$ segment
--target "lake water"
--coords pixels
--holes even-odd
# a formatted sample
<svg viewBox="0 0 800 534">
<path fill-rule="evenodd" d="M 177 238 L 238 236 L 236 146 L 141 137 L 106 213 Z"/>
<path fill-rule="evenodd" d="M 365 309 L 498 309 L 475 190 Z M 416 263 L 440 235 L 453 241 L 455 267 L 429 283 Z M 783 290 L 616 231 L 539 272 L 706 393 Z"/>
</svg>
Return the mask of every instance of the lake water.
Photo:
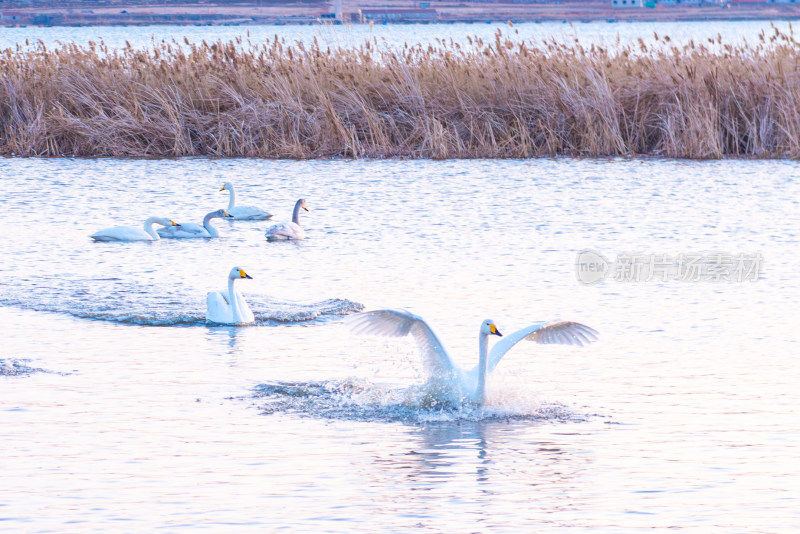
<svg viewBox="0 0 800 534">
<path fill-rule="evenodd" d="M 182 44 L 185 36 L 192 42 L 243 39 L 258 43 L 278 37 L 290 44 L 297 42 L 310 43 L 316 38 L 323 47 L 345 47 L 361 45 L 366 40 L 373 40 L 394 47 L 419 43 L 433 43 L 439 39 L 467 44 L 467 37 L 479 37 L 488 42 L 493 42 L 497 30 L 518 40 L 539 42 L 550 40 L 571 44 L 577 40 L 584 45 L 598 44 L 615 48 L 618 39 L 621 44 L 635 44 L 639 38 L 650 44 L 654 43 L 654 32 L 671 38 L 671 44 L 702 43 L 721 35 L 724 43 L 741 44 L 744 40 L 756 44 L 760 32 L 773 33 L 772 23 L 784 33 L 790 33 L 790 23 L 786 21 L 759 21 L 618 22 L 552 22 L 515 24 L 512 29 L 504 22 L 477 24 L 462 23 L 452 24 L 422 25 L 409 24 L 322 26 L 315 25 L 251 26 L 174 26 L 166 25 L 131 28 L 123 27 L 52 27 L 48 28 L 28 27 L 0 28 L 0 50 L 40 39 L 50 48 L 66 42 L 85 44 L 102 40 L 112 48 L 124 47 L 127 41 L 135 48 L 146 48 L 152 46 L 153 41 L 176 41 Z"/>
<path fill-rule="evenodd" d="M 793 532 L 800 523 L 800 372 L 795 309 L 798 303 L 800 163 L 785 161 L 572 160 L 494 161 L 348 161 L 3 159 L 0 258 L 1 359 L 45 370 L 26 376 L 0 376 L 0 528 L 13 532 L 291 531 L 608 532 L 673 528 L 693 532 Z M 488 316 L 506 333 L 538 320 L 561 318 L 583 322 L 600 331 L 600 342 L 582 348 L 520 343 L 497 367 L 487 407 L 427 408 L 420 395 L 424 378 L 413 340 L 355 336 L 341 319 L 364 308 L 407 308 L 428 319 L 462 366 L 475 363 L 477 326 Z M 240 204 L 257 204 L 287 219 L 296 198 L 307 197 L 307 241 L 269 244 L 262 235 L 269 222 L 217 222 L 220 239 L 98 244 L 87 238 L 94 230 L 119 224 L 138 225 L 151 214 L 191 222 L 227 203 L 223 182 L 235 183 Z M 623 254 L 760 254 L 763 259 L 756 281 L 613 280 L 587 286 L 576 278 L 576 256 L 591 248 L 621 266 Z M 258 324 L 247 328 L 204 325 L 205 292 L 225 287 L 227 272 L 237 264 L 254 277 L 237 283 L 256 313 Z"/>
</svg>

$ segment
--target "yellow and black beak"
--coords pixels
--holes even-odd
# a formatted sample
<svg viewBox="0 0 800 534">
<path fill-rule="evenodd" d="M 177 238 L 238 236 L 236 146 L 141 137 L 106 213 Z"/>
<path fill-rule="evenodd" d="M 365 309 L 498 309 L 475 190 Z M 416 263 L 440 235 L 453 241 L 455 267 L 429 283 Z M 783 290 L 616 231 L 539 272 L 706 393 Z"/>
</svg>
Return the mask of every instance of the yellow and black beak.
<svg viewBox="0 0 800 534">
<path fill-rule="evenodd" d="M 303 206 L 303 209 L 308 212 L 310 210 L 305 206 Z"/>
<path fill-rule="evenodd" d="M 500 337 L 502 337 L 502 335 L 494 324 L 490 324 L 489 326 L 491 334 L 496 335 Z"/>
<path fill-rule="evenodd" d="M 235 218 L 227 212 L 228 211 L 223 210 L 223 216 L 227 218 Z"/>
<path fill-rule="evenodd" d="M 252 279 L 253 278 L 249 275 L 245 273 L 245 271 L 240 269 L 239 272 L 240 278 Z"/>
<path fill-rule="evenodd" d="M 176 221 L 170 220 L 171 225 L 174 226 L 180 226 L 180 224 L 175 222 Z"/>
<path fill-rule="evenodd" d="M 225 190 L 225 186 L 223 185 L 220 190 L 221 191 Z"/>
</svg>

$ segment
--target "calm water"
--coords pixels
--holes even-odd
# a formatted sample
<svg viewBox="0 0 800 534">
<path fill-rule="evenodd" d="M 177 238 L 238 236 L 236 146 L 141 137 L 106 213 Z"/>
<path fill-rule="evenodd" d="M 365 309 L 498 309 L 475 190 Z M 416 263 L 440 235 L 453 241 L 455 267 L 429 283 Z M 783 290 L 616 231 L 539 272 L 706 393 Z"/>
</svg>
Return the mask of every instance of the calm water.
<svg viewBox="0 0 800 534">
<path fill-rule="evenodd" d="M 661 36 L 670 36 L 672 43 L 684 44 L 693 39 L 696 43 L 706 43 L 707 39 L 722 36 L 725 43 L 757 42 L 759 33 L 764 30 L 769 35 L 773 30 L 769 21 L 689 21 L 685 22 L 584 22 L 566 23 L 556 22 L 515 24 L 512 29 L 504 22 L 476 24 L 461 23 L 455 24 L 417 25 L 412 24 L 382 25 L 313 26 L 309 25 L 261 26 L 149 26 L 133 28 L 119 27 L 53 27 L 0 28 L 0 50 L 40 39 L 49 47 L 69 42 L 84 44 L 101 39 L 111 47 L 124 47 L 127 41 L 136 48 L 146 48 L 161 40 L 183 42 L 184 36 L 193 42 L 222 40 L 227 41 L 241 37 L 256 43 L 277 37 L 284 39 L 289 43 L 300 42 L 309 43 L 316 38 L 322 45 L 331 47 L 360 45 L 369 38 L 392 46 L 433 42 L 437 39 L 452 40 L 466 44 L 467 38 L 477 36 L 489 42 L 493 41 L 497 30 L 521 40 L 541 42 L 547 40 L 571 43 L 577 40 L 585 45 L 596 44 L 614 47 L 618 39 L 621 44 L 635 43 L 639 37 L 652 44 L 655 31 Z M 774 21 L 775 26 L 787 34 L 791 24 L 787 21 Z"/>
<path fill-rule="evenodd" d="M 1 359 L 22 359 L 49 372 L 0 378 L 0 528 L 15 532 L 256 530 L 335 531 L 624 531 L 656 527 L 701 532 L 792 532 L 800 522 L 800 442 L 797 308 L 799 165 L 795 162 L 629 160 L 433 161 L 70 160 L 0 159 L 4 190 L 0 220 L 7 238 L 0 242 Z M 363 305 L 368 309 L 405 306 L 428 319 L 463 366 L 474 364 L 478 324 L 488 316 L 507 332 L 544 318 L 579 320 L 600 330 L 601 342 L 582 348 L 519 344 L 497 368 L 487 408 L 440 411 L 419 407 L 420 364 L 412 340 L 353 336 L 340 319 Z M 308 198 L 306 242 L 268 244 L 262 236 L 267 222 L 218 222 L 221 239 L 146 243 L 93 243 L 87 234 L 114 224 L 137 224 L 152 214 L 191 222 L 227 203 L 223 182 L 235 182 L 240 204 L 257 204 L 287 218 L 297 197 Z M 756 282 L 607 281 L 588 287 L 575 279 L 575 254 L 589 247 L 613 259 L 619 254 L 762 253 L 762 277 Z M 224 287 L 227 273 L 237 263 L 254 277 L 239 286 L 259 318 L 258 326 L 236 328 L 203 325 L 204 293 Z"/>
</svg>

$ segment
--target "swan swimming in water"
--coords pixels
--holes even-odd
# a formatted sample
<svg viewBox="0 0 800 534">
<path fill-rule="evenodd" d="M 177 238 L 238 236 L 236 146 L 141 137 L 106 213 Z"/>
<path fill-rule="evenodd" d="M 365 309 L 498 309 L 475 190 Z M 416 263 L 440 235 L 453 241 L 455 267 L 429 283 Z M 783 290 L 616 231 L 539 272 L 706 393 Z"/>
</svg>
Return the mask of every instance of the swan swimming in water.
<svg viewBox="0 0 800 534">
<path fill-rule="evenodd" d="M 304 230 L 299 223 L 299 217 L 300 209 L 308 211 L 305 199 L 300 199 L 296 203 L 293 212 L 292 221 L 279 223 L 272 226 L 267 229 L 265 235 L 267 239 L 271 241 L 278 240 L 298 240 L 305 239 L 306 235 Z"/>
<path fill-rule="evenodd" d="M 228 287 L 227 292 L 223 291 L 213 291 L 208 293 L 207 298 L 207 304 L 206 321 L 212 323 L 234 325 L 244 325 L 251 324 L 255 322 L 254 316 L 243 296 L 234 288 L 234 282 L 239 279 L 253 279 L 238 267 L 234 267 L 230 272 L 228 278 Z"/>
<path fill-rule="evenodd" d="M 202 225 L 195 223 L 181 223 L 177 226 L 170 226 L 158 229 L 157 232 L 162 238 L 214 238 L 219 237 L 219 232 L 211 223 L 212 218 L 234 218 L 222 209 L 220 209 L 209 213 L 204 217 Z"/>
<path fill-rule="evenodd" d="M 237 220 L 263 220 L 270 219 L 273 215 L 260 208 L 253 206 L 235 206 L 235 191 L 231 182 L 225 182 L 220 191 L 226 190 L 229 191 L 229 204 L 226 211 L 234 218 Z"/>
<path fill-rule="evenodd" d="M 121 226 L 113 227 L 100 230 L 88 236 L 97 241 L 123 241 L 127 242 L 132 241 L 156 241 L 160 239 L 158 233 L 153 229 L 152 224 L 158 224 L 167 227 L 180 227 L 180 225 L 168 218 L 154 217 L 150 217 L 144 222 L 143 227 Z"/>
<path fill-rule="evenodd" d="M 489 376 L 506 353 L 521 340 L 525 339 L 542 344 L 561 344 L 581 346 L 598 340 L 598 333 L 593 329 L 577 322 L 539 322 L 517 331 L 501 339 L 488 351 L 488 337 L 492 335 L 503 337 L 492 320 L 486 320 L 481 324 L 479 332 L 479 362 L 472 370 L 464 370 L 453 361 L 439 339 L 424 319 L 405 310 L 376 310 L 355 315 L 347 320 L 355 333 L 394 337 L 413 336 L 423 359 L 423 365 L 430 378 L 430 382 L 452 402 L 459 402 L 464 398 L 479 405 L 484 404 L 487 394 Z"/>
</svg>

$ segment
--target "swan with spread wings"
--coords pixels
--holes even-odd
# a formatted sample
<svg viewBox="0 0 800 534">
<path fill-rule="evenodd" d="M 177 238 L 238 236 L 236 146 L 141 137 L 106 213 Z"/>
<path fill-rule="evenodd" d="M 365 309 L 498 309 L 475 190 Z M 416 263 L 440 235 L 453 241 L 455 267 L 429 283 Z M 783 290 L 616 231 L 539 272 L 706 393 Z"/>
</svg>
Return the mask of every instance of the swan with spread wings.
<svg viewBox="0 0 800 534">
<path fill-rule="evenodd" d="M 354 333 L 394 337 L 412 336 L 415 340 L 422 357 L 424 369 L 435 384 L 451 401 L 458 402 L 464 399 L 480 405 L 485 403 L 488 389 L 488 377 L 508 351 L 523 339 L 542 344 L 560 344 L 581 346 L 598 340 L 598 332 L 583 324 L 568 321 L 550 322 L 538 322 L 503 337 L 492 319 L 483 321 L 479 331 L 479 363 L 470 370 L 463 369 L 453 361 L 438 337 L 424 319 L 407 311 L 383 309 L 358 314 L 347 320 Z M 488 351 L 488 339 L 491 334 L 502 338 Z"/>
</svg>

